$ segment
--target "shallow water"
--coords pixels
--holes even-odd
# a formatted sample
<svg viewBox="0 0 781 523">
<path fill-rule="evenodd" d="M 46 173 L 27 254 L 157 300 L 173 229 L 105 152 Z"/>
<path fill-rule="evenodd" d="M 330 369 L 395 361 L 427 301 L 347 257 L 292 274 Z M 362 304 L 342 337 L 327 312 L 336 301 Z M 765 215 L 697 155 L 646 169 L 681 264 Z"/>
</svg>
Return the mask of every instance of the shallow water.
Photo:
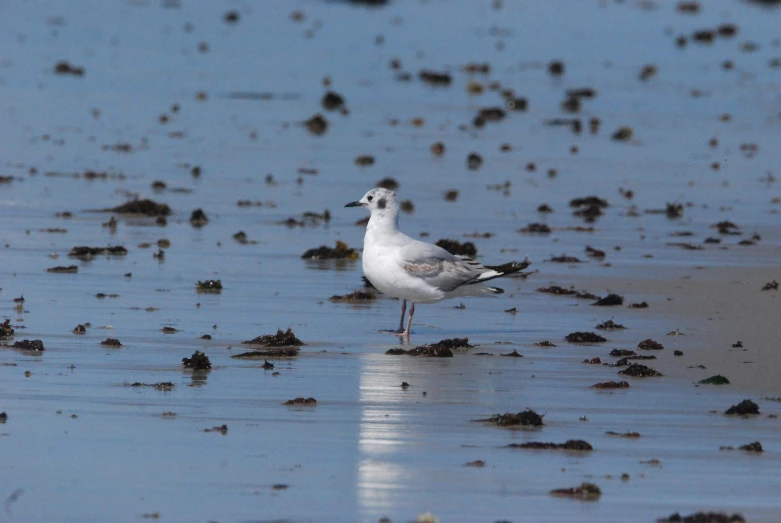
<svg viewBox="0 0 781 523">
<path fill-rule="evenodd" d="M 617 379 L 616 368 L 579 362 L 667 334 L 669 324 L 622 307 L 601 311 L 534 290 L 563 279 L 656 278 L 668 270 L 704 266 L 775 266 L 779 255 L 777 167 L 781 69 L 767 64 L 781 53 L 775 34 L 781 11 L 741 2 L 708 2 L 700 15 L 678 15 L 672 4 L 564 2 L 450 5 L 444 2 L 399 2 L 372 10 L 337 1 L 258 5 L 233 2 L 136 2 L 84 2 L 66 11 L 57 4 L 0 6 L 3 174 L 14 178 L 0 187 L 2 287 L 0 313 L 16 327 L 16 339 L 42 339 L 47 349 L 41 356 L 0 348 L 0 409 L 10 416 L 0 429 L 5 469 L 0 484 L 7 520 L 129 521 L 157 512 L 164 521 L 375 521 L 384 515 L 403 522 L 429 511 L 444 521 L 651 521 L 678 511 L 714 510 L 743 513 L 749 521 L 774 521 L 779 513 L 778 424 L 779 403 L 759 399 L 762 417 L 735 420 L 719 414 L 748 395 L 673 378 L 633 379 L 629 390 L 607 393 L 588 389 L 594 383 Z M 412 345 L 465 336 L 477 346 L 445 360 L 384 355 L 396 339 L 376 331 L 397 325 L 399 302 L 385 297 L 360 306 L 327 301 L 361 287 L 361 262 L 309 262 L 299 259 L 304 250 L 340 240 L 359 248 L 361 211 L 341 208 L 389 175 L 416 209 L 400 218 L 405 232 L 474 241 L 487 263 L 529 258 L 538 274 L 503 281 L 505 296 L 419 306 L 413 327 Z M 308 344 L 294 360 L 273 360 L 279 376 L 231 355 L 246 350 L 239 342 L 289 327 Z M 499 93 L 467 94 L 468 80 L 499 82 L 529 100 L 530 108 L 477 130 L 470 125 L 478 108 L 502 104 Z M 168 203 L 174 213 L 163 228 L 146 219 L 120 217 L 115 233 L 103 226 L 110 214 L 88 212 L 120 205 L 134 194 Z M 502 429 L 471 421 L 527 408 L 545 415 L 545 428 L 529 431 Z M 571 346 L 562 337 L 610 318 L 630 326 L 599 346 Z M 596 450 L 588 454 L 503 448 L 511 442 L 586 439 Z M 737 36 L 676 49 L 674 36 L 730 22 L 739 26 Z M 571 215 L 569 199 L 596 194 L 611 204 L 593 225 Z M 696 251 L 667 246 L 669 242 L 701 243 L 720 220 L 733 220 L 743 233 Z M 604 495 L 593 504 L 551 497 L 548 491 L 585 482 L 598 483 Z M 128 256 L 78 261 L 66 255 L 76 245 L 128 247 Z M 573 116 L 559 110 L 566 88 L 593 87 L 599 94 Z M 323 76 L 347 99 L 348 116 L 321 110 Z M 329 224 L 297 229 L 279 224 L 289 217 L 327 209 L 333 214 Z M 564 265 L 543 261 L 562 252 L 584 259 L 586 244 L 607 251 L 606 261 Z M 206 377 L 182 370 L 180 358 L 204 350 L 215 367 Z M 451 87 L 433 88 L 415 77 L 423 67 L 453 72 Z M 331 123 L 325 136 L 311 136 L 299 123 L 320 111 Z M 65 59 L 86 69 L 84 77 L 54 75 L 54 62 Z M 581 135 L 543 123 L 560 117 L 584 119 Z M 686 204 L 680 220 L 643 212 L 675 202 Z M 491 62 L 491 76 L 470 75 L 460 70 L 468 61 Z M 541 220 L 555 229 L 547 236 L 520 234 L 515 230 Z M 197 294 L 195 283 L 220 278 L 222 294 Z M 298 396 L 317 397 L 317 407 L 287 408 L 280 403 Z M 763 455 L 718 450 L 761 440 Z M 201 207 L 211 221 L 200 230 L 189 225 L 190 211 Z M 398 57 L 413 80 L 400 83 L 387 63 Z M 628 144 L 608 139 L 623 124 L 635 128 Z M 545 69 L 552 58 L 565 62 L 565 75 L 553 79 Z M 163 381 L 176 384 L 170 393 L 128 385 Z M 644 64 L 657 64 L 658 75 L 643 83 L 636 77 Z M 78 274 L 47 274 L 47 267 L 78 264 Z M 484 156 L 479 171 L 465 168 L 470 151 Z M 172 242 L 161 261 L 152 256 L 163 237 Z M 446 155 L 435 158 L 428 149 L 436 140 L 446 143 Z M 598 134 L 589 134 L 587 120 L 594 115 L 603 121 Z M 374 154 L 374 166 L 356 167 L 354 158 Z M 638 440 L 605 435 L 606 431 L 642 433 Z M 238 244 L 231 236 L 242 229 L 255 244 Z M 107 336 L 122 340 L 120 350 L 100 346 Z M 756 232 L 762 237 L 756 246 L 735 245 Z M 85 336 L 70 334 L 77 323 L 91 323 Z M 444 201 L 443 191 L 459 189 L 457 202 Z M 235 25 L 221 19 L 231 9 L 241 16 Z M 535 212 L 542 202 L 556 210 L 546 217 Z M 132 145 L 129 154 L 110 150 L 118 142 Z M 532 345 L 547 338 L 558 346 L 546 350 Z M 106 172 L 105 179 L 84 179 L 87 171 Z M 264 206 L 238 207 L 238 200 L 262 201 Z M 227 423 L 227 435 L 202 431 Z M 168 190 L 152 192 L 154 180 L 165 181 Z M 594 225 L 591 233 L 558 229 Z M 632 200 L 621 197 L 618 187 L 635 191 Z M 516 348 L 525 358 L 500 357 Z M 480 458 L 484 468 L 462 466 Z"/>
</svg>

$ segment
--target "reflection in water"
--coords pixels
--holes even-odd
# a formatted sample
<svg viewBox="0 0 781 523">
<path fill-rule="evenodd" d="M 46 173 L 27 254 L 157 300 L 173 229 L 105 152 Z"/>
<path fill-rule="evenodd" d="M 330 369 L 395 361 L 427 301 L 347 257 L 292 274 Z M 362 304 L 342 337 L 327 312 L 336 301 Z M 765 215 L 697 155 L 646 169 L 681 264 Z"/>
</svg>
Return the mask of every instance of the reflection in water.
<svg viewBox="0 0 781 523">
<path fill-rule="evenodd" d="M 360 394 L 361 414 L 359 434 L 359 458 L 357 488 L 359 505 L 365 516 L 393 508 L 395 499 L 393 492 L 409 472 L 408 467 L 394 460 L 400 448 L 405 445 L 403 429 L 405 425 L 405 416 L 401 409 L 397 394 L 391 393 L 400 390 L 400 382 L 396 383 L 394 377 L 403 374 L 404 361 L 400 358 L 389 358 L 387 365 L 378 365 L 376 359 L 363 357 L 360 375 Z"/>
</svg>

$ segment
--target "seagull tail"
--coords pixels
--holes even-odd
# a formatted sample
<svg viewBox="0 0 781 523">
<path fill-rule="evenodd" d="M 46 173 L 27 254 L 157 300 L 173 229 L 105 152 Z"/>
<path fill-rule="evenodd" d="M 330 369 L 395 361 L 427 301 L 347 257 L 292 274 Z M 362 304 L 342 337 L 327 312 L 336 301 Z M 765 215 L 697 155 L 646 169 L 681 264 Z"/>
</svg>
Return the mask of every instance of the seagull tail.
<svg viewBox="0 0 781 523">
<path fill-rule="evenodd" d="M 482 283 L 497 278 L 516 273 L 526 268 L 532 263 L 525 259 L 523 262 L 511 262 L 497 266 L 484 266 L 488 270 L 469 283 Z M 504 292 L 502 289 L 492 287 L 488 287 L 494 292 L 498 294 Z"/>
</svg>

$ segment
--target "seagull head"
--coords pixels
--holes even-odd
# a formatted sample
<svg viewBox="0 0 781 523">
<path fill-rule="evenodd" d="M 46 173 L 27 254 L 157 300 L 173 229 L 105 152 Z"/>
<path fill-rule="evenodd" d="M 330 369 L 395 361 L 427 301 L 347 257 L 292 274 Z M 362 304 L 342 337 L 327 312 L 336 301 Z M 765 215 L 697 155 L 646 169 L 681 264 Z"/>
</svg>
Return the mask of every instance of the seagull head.
<svg viewBox="0 0 781 523">
<path fill-rule="evenodd" d="M 394 215 L 398 214 L 399 205 L 394 192 L 384 188 L 376 188 L 367 192 L 360 200 L 348 203 L 344 207 L 363 207 L 369 209 L 372 215 L 378 214 L 383 215 L 387 214 Z"/>
</svg>

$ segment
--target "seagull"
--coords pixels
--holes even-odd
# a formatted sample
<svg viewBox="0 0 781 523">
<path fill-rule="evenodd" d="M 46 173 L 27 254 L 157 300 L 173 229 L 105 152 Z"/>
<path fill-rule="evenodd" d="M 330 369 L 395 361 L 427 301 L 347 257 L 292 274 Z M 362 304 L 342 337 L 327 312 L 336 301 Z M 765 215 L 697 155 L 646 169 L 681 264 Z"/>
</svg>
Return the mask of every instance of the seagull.
<svg viewBox="0 0 781 523">
<path fill-rule="evenodd" d="M 402 299 L 400 324 L 398 330 L 384 331 L 402 336 L 409 337 L 416 302 L 426 304 L 457 297 L 494 295 L 504 293 L 503 289 L 485 285 L 487 281 L 518 272 L 530 265 L 528 261 L 512 262 L 497 266 L 485 266 L 481 263 L 466 257 L 454 255 L 435 245 L 413 239 L 400 231 L 398 226 L 399 204 L 393 191 L 383 188 L 376 188 L 367 192 L 360 200 L 349 203 L 344 207 L 364 207 L 370 211 L 371 215 L 366 228 L 362 261 L 364 274 L 370 283 L 382 293 Z M 406 330 L 404 324 L 407 301 L 411 303 Z"/>
</svg>

